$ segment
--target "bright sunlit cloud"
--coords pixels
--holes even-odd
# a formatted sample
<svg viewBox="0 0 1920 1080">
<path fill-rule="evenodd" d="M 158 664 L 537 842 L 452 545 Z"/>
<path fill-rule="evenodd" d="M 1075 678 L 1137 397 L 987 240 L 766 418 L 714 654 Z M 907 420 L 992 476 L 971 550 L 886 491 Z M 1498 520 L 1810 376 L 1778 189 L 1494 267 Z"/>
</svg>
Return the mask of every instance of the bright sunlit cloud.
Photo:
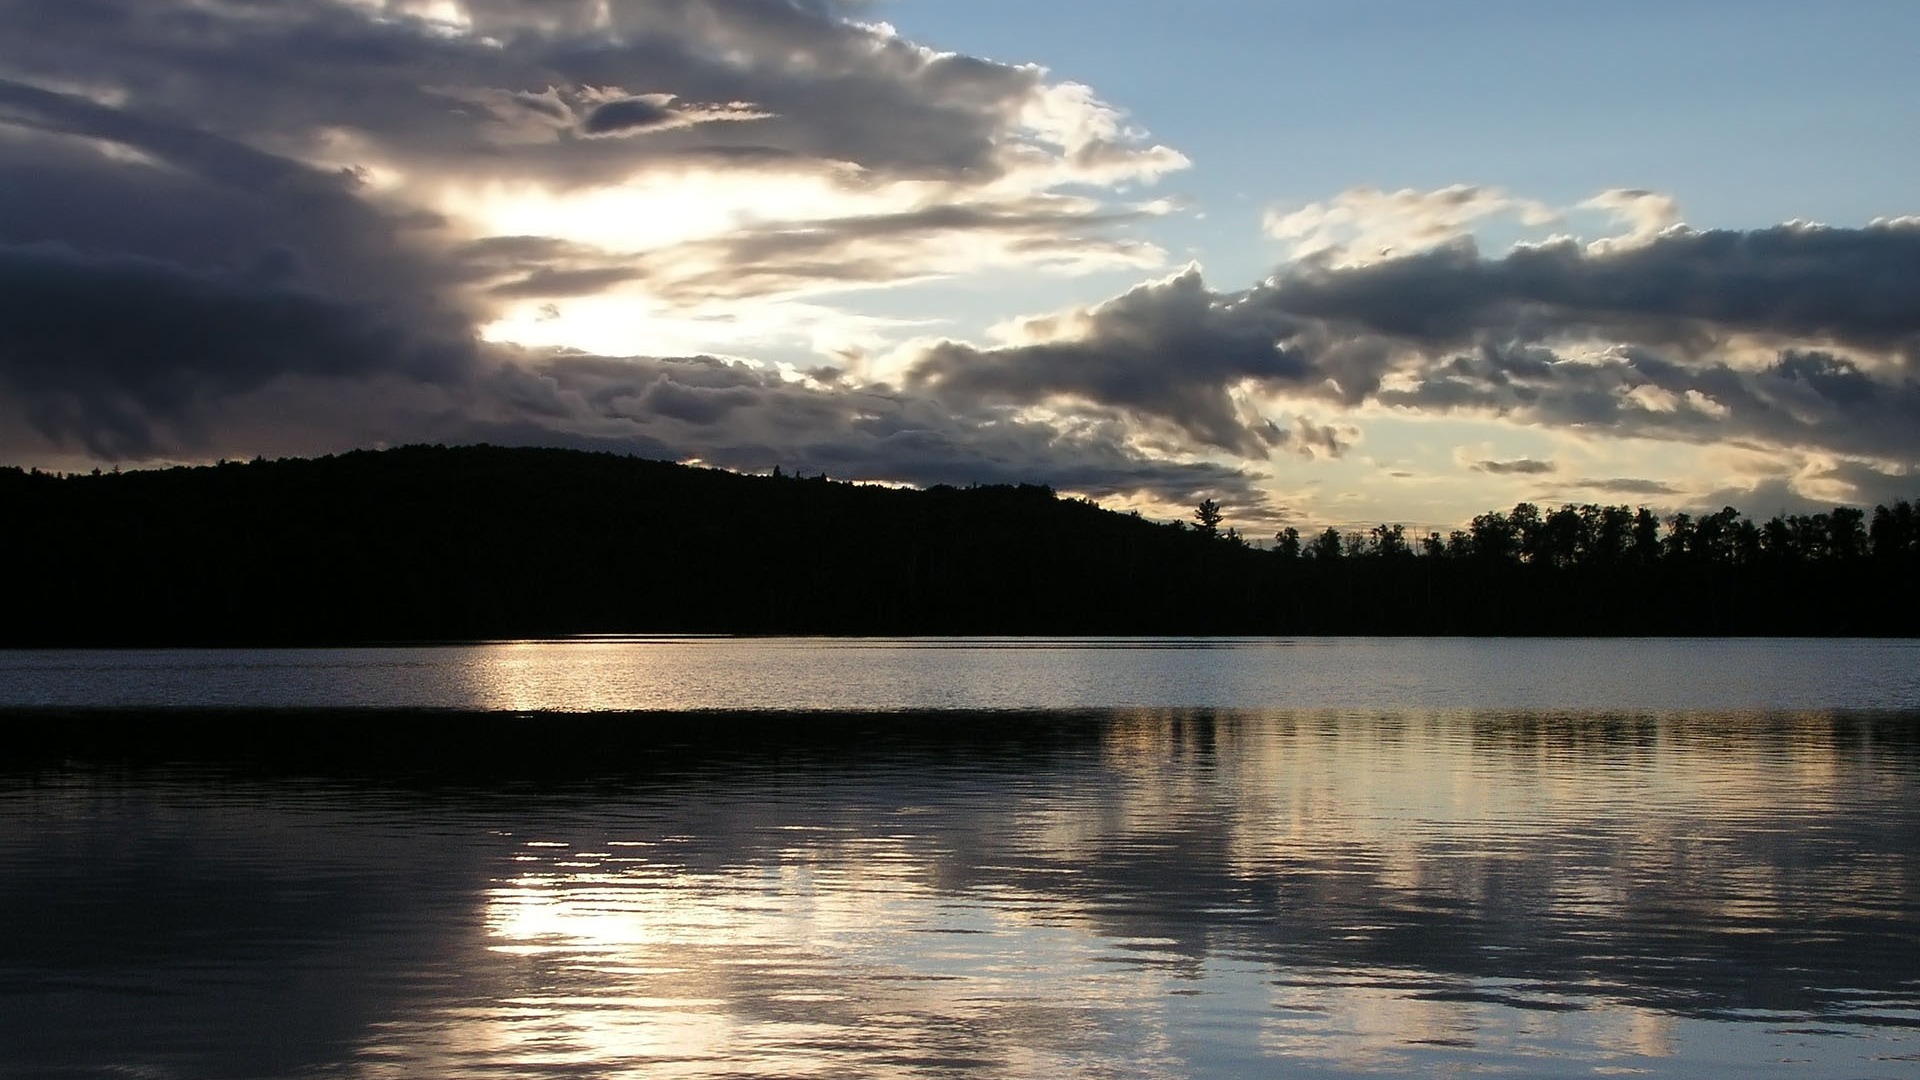
<svg viewBox="0 0 1920 1080">
<path fill-rule="evenodd" d="M 492 181 L 445 185 L 439 196 L 440 207 L 482 236 L 537 236 L 564 240 L 617 253 L 642 253 L 675 244 L 723 236 L 736 229 L 765 221 L 815 221 L 860 213 L 898 211 L 911 207 L 916 200 L 909 184 L 855 193 L 826 173 L 779 173 L 679 170 L 639 175 L 619 184 L 578 190 L 556 190 L 533 184 Z"/>
</svg>

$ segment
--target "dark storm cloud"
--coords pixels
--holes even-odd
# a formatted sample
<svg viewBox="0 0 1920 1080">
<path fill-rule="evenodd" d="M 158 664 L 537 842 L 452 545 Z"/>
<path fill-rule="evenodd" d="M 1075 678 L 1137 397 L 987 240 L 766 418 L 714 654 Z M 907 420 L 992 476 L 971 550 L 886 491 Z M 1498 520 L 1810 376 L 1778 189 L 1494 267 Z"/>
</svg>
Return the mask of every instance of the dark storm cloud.
<svg viewBox="0 0 1920 1080">
<path fill-rule="evenodd" d="M 602 104 L 594 108 L 580 124 L 587 134 L 598 135 L 624 134 L 672 125 L 677 118 L 674 110 L 644 98 L 624 98 Z"/>
<path fill-rule="evenodd" d="M 312 168 L 196 129 L 87 99 L 0 80 L 0 390 L 14 397 L 10 410 L 49 440 L 111 459 L 157 454 L 199 429 L 210 404 L 290 375 L 356 379 L 378 373 L 434 380 L 456 377 L 469 361 L 471 316 L 431 248 L 437 220 L 385 210 L 362 198 L 354 177 Z"/>
<path fill-rule="evenodd" d="M 118 166 L 83 152 L 32 190 L 45 198 L 63 182 L 130 194 L 126 220 L 96 220 L 89 251 L 38 239 L 35 215 L 12 213 L 0 257 L 0 412 L 16 420 L 0 438 L 8 457 L 25 461 L 61 448 L 106 460 L 320 452 L 381 443 L 480 440 L 589 447 L 743 468 L 826 471 L 840 477 L 928 483 L 1039 482 L 1095 495 L 1148 494 L 1184 503 L 1200 491 L 1232 492 L 1257 505 L 1253 480 L 1235 469 L 1155 460 L 1127 447 L 1118 429 L 1066 432 L 1006 418 L 989 408 L 957 410 L 925 397 L 844 383 L 834 387 L 789 383 L 756 368 L 712 360 L 615 359 L 506 351 L 476 344 L 463 325 L 442 334 L 444 319 L 411 316 L 421 305 L 382 304 L 407 290 L 347 289 L 355 275 L 382 281 L 381 251 L 400 261 L 407 250 L 385 219 L 348 198 L 330 218 L 341 246 L 305 244 L 304 255 L 274 258 L 283 248 L 244 243 L 235 218 L 263 226 L 259 244 L 276 237 L 264 224 L 332 205 L 333 179 L 291 169 L 284 206 L 170 168 L 166 183 L 181 185 L 177 200 L 112 175 Z M 513 237 L 448 247 L 438 263 L 421 256 L 413 291 L 477 280 L 499 290 L 551 291 L 559 273 L 616 277 L 631 272 L 614 265 L 588 266 L 595 253 L 545 238 Z M 100 249 L 175 250 L 186 262 Z M 200 218 L 187 210 L 224 199 L 240 205 Z"/>
<path fill-rule="evenodd" d="M 385 443 L 429 441 L 555 445 L 625 452 L 747 470 L 823 471 L 840 478 L 952 484 L 1033 482 L 1099 497 L 1142 494 L 1182 504 L 1211 491 L 1256 508 L 1263 500 L 1252 476 L 1227 466 L 1159 460 L 1131 448 L 1119 424 L 1061 430 L 986 408 L 961 411 L 931 398 L 888 388 L 787 381 L 757 366 L 708 358 L 612 358 L 478 346 L 409 354 L 393 328 L 276 286 L 191 275 L 146 262 L 94 264 L 57 251 L 21 256 L 0 251 L 0 346 L 6 405 L 22 410 L 34 428 L 0 434 L 0 447 L 12 456 L 77 444 L 100 460 L 312 453 Z M 97 308 L 76 301 L 91 289 L 109 290 L 115 330 L 89 334 Z M 85 365 L 34 362 L 34 357 L 84 355 Z"/>
<path fill-rule="evenodd" d="M 709 359 L 607 358 L 489 346 L 474 336 L 495 298 L 584 296 L 659 272 L 659 267 L 578 243 L 537 236 L 462 237 L 444 220 L 388 200 L 352 171 L 310 165 L 305 157 L 337 131 L 381 146 L 405 163 L 578 183 L 693 150 L 760 164 L 806 155 L 876 171 L 980 183 L 1004 172 L 1001 135 L 1039 80 L 1038 72 L 932 53 L 831 19 L 849 9 L 833 3 L 614 3 L 614 28 L 596 27 L 598 4 L 489 1 L 471 4 L 474 35 L 446 33 L 401 11 L 384 20 L 342 3 L 0 0 L 0 24 L 32 31 L 0 36 L 0 448 L 17 460 L 76 453 L 104 461 L 326 451 L 385 442 L 483 439 L 612 449 L 752 469 L 775 466 L 916 483 L 1035 481 L 1097 495 L 1144 493 L 1180 501 L 1207 490 L 1259 503 L 1252 479 L 1235 468 L 1158 460 L 1132 448 L 1121 425 L 1090 422 L 1059 428 L 1016 419 L 992 404 L 953 405 L 884 386 L 788 382 L 757 367 Z M 832 221 L 810 235 L 771 226 L 742 234 L 736 254 L 792 274 L 843 255 L 841 247 L 979 229 L 1040 245 L 1055 225 L 1086 244 L 1090 201 L 1035 200 Z M 646 139 L 583 140 L 568 134 L 645 130 Z"/>
<path fill-rule="evenodd" d="M 1254 477 L 1234 467 L 1151 458 L 1128 445 L 1122 425 L 1084 425 L 1071 430 L 1025 421 L 991 409 L 957 411 L 942 402 L 884 386 L 827 385 L 786 380 L 757 366 L 709 357 L 644 358 L 486 349 L 459 379 L 424 381 L 381 375 L 358 378 L 290 378 L 222 401 L 205 426 L 225 442 L 205 444 L 201 453 L 306 453 L 382 443 L 429 441 L 551 445 L 632 453 L 751 471 L 825 472 L 834 477 L 924 484 L 1040 483 L 1097 497 L 1144 495 L 1184 505 L 1210 492 L 1253 508 L 1265 503 Z"/>
<path fill-rule="evenodd" d="M 1202 491 L 1224 491 L 1257 505 L 1253 480 L 1237 469 L 1157 460 L 1130 448 L 1117 425 L 1068 431 L 1021 421 L 988 407 L 962 411 L 925 396 L 876 387 L 791 382 L 756 366 L 713 359 L 613 358 L 519 351 L 415 334 L 372 307 L 330 299 L 268 276 L 194 270 L 142 257 L 86 255 L 51 245 L 0 246 L 0 390 L 32 427 L 0 437 L 10 454 L 73 445 L 102 460 L 326 451 L 382 442 L 483 440 L 612 449 L 744 469 L 823 470 L 840 477 L 926 483 L 1039 482 L 1094 495 L 1147 494 L 1182 502 Z"/>
<path fill-rule="evenodd" d="M 1125 446 L 1123 430 L 1114 427 L 1068 432 L 987 410 L 958 413 L 940 401 L 882 386 L 829 388 L 785 379 L 755 366 L 709 358 L 643 359 L 559 355 L 511 371 L 528 413 L 556 418 L 567 430 L 604 437 L 638 434 L 714 465 L 758 471 L 781 465 L 792 471 L 823 470 L 835 476 L 929 484 L 1037 482 L 1097 496 L 1145 493 L 1183 502 L 1201 491 L 1224 490 L 1253 503 L 1259 499 L 1250 476 L 1212 464 L 1185 465 L 1147 458 Z"/>
<path fill-rule="evenodd" d="M 1668 232 L 1641 245 L 1590 249 L 1567 243 L 1522 249 L 1488 261 L 1466 243 L 1359 267 L 1305 265 L 1238 294 L 1209 291 L 1195 272 L 1139 288 L 1092 309 L 1028 324 L 1035 342 L 991 349 L 945 341 L 924 351 L 913 372 L 917 383 L 963 399 L 1026 403 L 1058 398 L 1082 400 L 1173 423 L 1199 442 L 1255 456 L 1273 441 L 1262 418 L 1235 404 L 1238 387 L 1349 406 L 1370 401 L 1421 413 L 1478 412 L 1548 426 L 1697 442 L 1731 439 L 1902 459 L 1920 451 L 1920 390 L 1913 373 L 1920 343 L 1920 222 L 1905 219 L 1852 230 L 1792 224 L 1753 232 Z M 1728 343 L 1777 349 L 1774 361 L 1758 366 L 1727 358 Z M 1590 342 L 1614 343 L 1594 356 Z M 1842 350 L 1880 358 L 1871 364 Z"/>
<path fill-rule="evenodd" d="M 471 28 L 457 33 L 403 12 L 377 18 L 362 5 L 337 1 L 227 0 L 216 6 L 157 0 L 0 0 L 0 24 L 32 31 L 0 36 L 0 71 L 36 84 L 95 87 L 241 141 L 318 154 L 335 133 L 349 132 L 388 159 L 435 172 L 522 176 L 562 185 L 620 179 L 645 166 L 736 152 L 859 166 L 867 179 L 907 176 L 975 184 L 1003 174 L 1017 159 L 1007 133 L 1044 84 L 1039 70 L 934 52 L 837 17 L 843 5 L 786 3 L 781 0 L 615 0 L 607 5 L 566 0 L 468 0 Z M 1097 139 L 1071 151 L 1124 158 L 1135 149 Z M 686 125 L 683 119 L 753 115 L 753 123 Z M 642 131 L 652 132 L 641 140 L 566 137 Z M 1142 150 L 1143 161 L 1173 162 L 1166 151 Z M 666 101 L 724 103 L 684 108 Z"/>
<path fill-rule="evenodd" d="M 384 208 L 364 198 L 353 175 L 318 169 L 169 120 L 0 79 L 0 244 L 59 244 L 80 252 L 131 255 L 178 265 L 196 272 L 272 272 L 329 294 L 379 304 L 409 322 L 445 333 L 463 333 L 471 316 L 449 297 L 430 247 L 442 223 L 430 215 Z"/>
<path fill-rule="evenodd" d="M 1643 349 L 1627 349 L 1600 360 L 1555 359 L 1541 364 L 1535 354 L 1512 366 L 1498 350 L 1454 357 L 1420 372 L 1413 386 L 1381 392 L 1378 401 L 1415 411 L 1481 410 L 1551 427 L 1701 443 L 1742 440 L 1759 444 L 1901 459 L 1920 453 L 1920 385 L 1907 375 L 1872 376 L 1852 360 L 1820 352 L 1785 351 L 1760 368 L 1737 367 L 1719 360 L 1685 364 Z"/>
<path fill-rule="evenodd" d="M 620 137 L 667 130 L 712 121 L 738 121 L 771 119 L 770 115 L 741 104 L 715 108 L 674 103 L 672 95 L 658 95 L 619 97 L 589 105 L 578 124 L 580 133 L 589 137 Z M 551 90 L 543 102 L 559 96 Z"/>
<path fill-rule="evenodd" d="M 1679 490 L 1673 485 L 1660 481 L 1641 478 L 1608 478 L 1604 479 L 1580 479 L 1572 481 L 1570 487 L 1613 495 L 1631 495 L 1636 496 L 1677 494 Z"/>
<path fill-rule="evenodd" d="M 217 6 L 173 0 L 0 0 L 0 24 L 26 30 L 0 39 L 0 144 L 15 238 L 144 255 L 201 269 L 274 259 L 299 271 L 303 284 L 409 310 L 399 320 L 415 324 L 440 307 L 439 336 L 463 337 L 511 300 L 564 300 L 643 280 L 658 295 L 700 302 L 924 277 L 965 245 L 938 243 L 973 230 L 989 234 L 1006 260 L 1141 259 L 1148 249 L 1095 235 L 1116 221 L 1090 199 L 990 207 L 999 194 L 971 197 L 1013 169 L 1042 165 L 1067 178 L 1133 160 L 1142 176 L 1181 164 L 1169 150 L 1103 143 L 1024 128 L 1046 85 L 1040 70 L 933 52 L 844 18 L 862 5 L 778 0 L 481 0 L 461 5 L 472 25 L 448 28 L 418 15 L 427 5 L 390 3 L 383 12 L 348 0 L 223 0 Z M 386 199 L 420 198 L 450 182 L 501 192 L 524 180 L 556 191 L 630 180 L 649 171 L 697 167 L 824 179 L 855 193 L 901 178 L 936 181 L 952 206 L 978 204 L 971 220 L 940 210 L 887 222 L 856 217 L 795 230 L 774 220 L 755 232 L 707 244 L 696 261 L 555 245 L 544 258 L 525 246 L 509 261 L 484 246 L 449 255 L 449 223 L 376 205 L 380 193 L 354 189 L 361 176 L 380 176 Z"/>
<path fill-rule="evenodd" d="M 290 373 L 352 379 L 382 372 L 431 379 L 453 375 L 464 362 L 458 343 L 421 341 L 371 310 L 299 290 L 267 278 L 196 272 L 132 255 L 89 256 L 56 245 L 0 246 L 0 383 L 24 400 L 28 417 L 49 439 L 75 440 L 102 457 L 140 456 L 157 450 L 153 421 L 159 417 L 178 427 L 192 424 L 208 401 L 228 397 Z"/>
<path fill-rule="evenodd" d="M 1475 344 L 1493 333 L 1513 341 L 1535 341 L 1579 331 L 1610 333 L 1635 343 L 1703 347 L 1730 331 L 1899 353 L 1912 360 L 1920 343 L 1920 310 L 1911 301 L 1920 290 L 1920 221 L 1896 221 L 1852 229 L 1793 223 L 1754 231 L 1669 231 L 1638 245 L 1620 245 L 1595 252 L 1569 240 L 1516 249 L 1500 259 L 1483 259 L 1467 241 L 1363 267 L 1297 272 L 1276 280 L 1280 303 L 1293 313 L 1345 323 L 1440 348 Z"/>
<path fill-rule="evenodd" d="M 910 384 L 962 400 L 1033 402 L 1057 396 L 1117 407 L 1176 426 L 1197 442 L 1259 458 L 1286 438 L 1270 421 L 1249 420 L 1231 397 L 1231 388 L 1244 379 L 1292 385 L 1323 377 L 1306 354 L 1283 346 L 1301 332 L 1298 321 L 1265 307 L 1252 306 L 1209 292 L 1196 269 L 1163 281 L 1146 284 L 1064 323 L 1039 319 L 1028 330 L 1051 340 L 990 350 L 947 340 L 929 348 L 916 364 Z"/>
<path fill-rule="evenodd" d="M 1474 463 L 1472 468 L 1476 471 L 1497 475 L 1532 475 L 1547 474 L 1556 471 L 1556 466 L 1551 462 L 1525 458 L 1511 460 L 1484 460 Z"/>
</svg>

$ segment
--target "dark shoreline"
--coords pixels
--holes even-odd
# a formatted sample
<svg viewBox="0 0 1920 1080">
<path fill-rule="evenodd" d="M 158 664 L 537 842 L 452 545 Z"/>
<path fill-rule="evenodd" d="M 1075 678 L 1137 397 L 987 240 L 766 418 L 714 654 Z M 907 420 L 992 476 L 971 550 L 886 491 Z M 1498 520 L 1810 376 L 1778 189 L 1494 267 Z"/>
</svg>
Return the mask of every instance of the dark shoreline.
<svg viewBox="0 0 1920 1080">
<path fill-rule="evenodd" d="M 1250 538 L 1217 521 L 1156 523 L 1030 484 L 901 489 L 785 475 L 757 476 L 581 451 L 422 446 L 317 458 L 67 477 L 0 468 L 0 562 L 9 569 L 8 602 L 0 607 L 0 647 L 286 646 L 543 638 L 588 634 L 728 634 L 752 636 L 1153 635 L 1916 637 L 1920 632 L 1920 516 L 1909 502 L 1752 522 L 1732 510 L 1657 518 L 1645 507 L 1515 505 L 1441 537 L 1387 525 Z"/>
</svg>

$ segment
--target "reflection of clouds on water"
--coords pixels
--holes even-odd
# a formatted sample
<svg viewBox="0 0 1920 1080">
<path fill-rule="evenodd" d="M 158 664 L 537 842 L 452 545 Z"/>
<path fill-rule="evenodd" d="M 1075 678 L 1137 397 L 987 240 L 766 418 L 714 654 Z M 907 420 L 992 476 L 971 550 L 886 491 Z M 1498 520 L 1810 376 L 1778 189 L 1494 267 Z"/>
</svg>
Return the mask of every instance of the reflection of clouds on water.
<svg viewBox="0 0 1920 1080">
<path fill-rule="evenodd" d="M 1220 1076 L 1310 1067 L 1336 1072 L 1725 1072 L 1766 1065 L 1777 1042 L 1840 1073 L 1872 1072 L 1867 1056 L 1909 1054 L 1920 1031 L 1920 944 L 1910 932 L 1920 908 L 1920 727 L 1910 717 L 1255 714 L 1162 711 L 1091 716 L 853 717 L 830 733 L 797 720 L 688 732 L 656 761 L 603 761 L 589 738 L 570 778 L 551 754 L 540 786 L 451 771 L 422 786 L 205 773 L 176 781 L 101 771 L 82 783 L 0 785 L 0 907 L 46 932 L 0 944 L 0 984 L 35 987 L 74 977 L 89 942 L 98 1003 L 114 1006 L 113 980 L 134 969 L 178 975 L 157 1022 L 33 1012 L 35 1045 L 163 1042 L 166 1025 L 209 1024 L 215 1049 L 175 1050 L 174 1063 L 338 1065 L 345 1076 L 1065 1075 Z M 106 947 L 74 909 L 117 912 L 123 933 Z M 247 1005 L 214 996 L 234 984 L 258 991 Z M 267 1012 L 302 1020 L 238 1031 Z M 513 720 L 529 737 L 555 718 Z"/>
<path fill-rule="evenodd" d="M 353 1058 L 365 1035 L 444 987 L 434 973 L 464 966 L 473 927 L 465 897 L 446 888 L 484 873 L 484 858 L 467 843 L 446 843 L 409 823 L 382 793 L 307 784 L 271 786 L 219 774 L 108 770 L 21 776 L 0 771 L 0 962 L 0 1076 L 272 1077 L 314 1074 Z M 393 933 L 426 925 L 430 933 Z"/>
<path fill-rule="evenodd" d="M 1361 1070 L 1422 1068 L 1439 1061 L 1583 1061 L 1602 1071 L 1642 1069 L 1676 1054 L 1678 1013 L 1717 1018 L 1742 1009 L 1842 1020 L 1838 977 L 1892 988 L 1915 950 L 1864 924 L 1875 896 L 1912 896 L 1894 836 L 1861 805 L 1864 762 L 1829 752 L 1856 733 L 1825 718 L 1765 722 L 1745 742 L 1656 720 L 1548 723 L 1532 733 L 1442 716 L 1391 717 L 1138 714 L 1111 719 L 1087 745 L 979 772 L 928 770 L 940 740 L 773 775 L 751 766 L 710 776 L 699 826 L 673 844 L 631 840 L 627 852 L 525 849 L 519 873 L 487 894 L 493 948 L 535 957 L 561 988 L 542 1020 L 600 1061 L 670 1033 L 681 1056 L 736 1055 L 745 1046 L 798 1072 L 810 1046 L 865 1041 L 865 1066 L 908 1060 L 908 1049 L 1027 1076 L 1064 1044 L 1083 1062 L 1105 1053 L 1140 1076 L 1151 1059 L 1191 1072 L 1196 1054 L 1291 1057 Z M 1195 1010 L 1184 994 L 1246 1029 L 1204 1052 L 1181 1040 Z M 1817 765 L 1780 762 L 1794 743 L 1830 758 Z M 655 1003 L 610 1021 L 609 1006 L 628 999 Z M 1811 974 L 1779 978 L 1781 964 L 1812 962 Z M 598 989 L 567 997 L 563 972 Z"/>
<path fill-rule="evenodd" d="M 1277 979 L 1272 982 L 1272 1008 L 1261 1026 L 1262 1045 L 1273 1055 L 1302 1062 L 1336 1062 L 1352 1072 L 1404 1071 L 1446 1074 L 1470 1063 L 1474 1074 L 1540 1075 L 1578 1062 L 1578 1071 L 1605 1074 L 1659 1071 L 1659 1060 L 1673 1057 L 1676 1022 L 1671 1015 L 1640 1007 L 1592 1001 L 1562 994 L 1540 995 L 1537 990 L 1508 980 L 1448 980 L 1417 969 L 1336 972 Z"/>
</svg>

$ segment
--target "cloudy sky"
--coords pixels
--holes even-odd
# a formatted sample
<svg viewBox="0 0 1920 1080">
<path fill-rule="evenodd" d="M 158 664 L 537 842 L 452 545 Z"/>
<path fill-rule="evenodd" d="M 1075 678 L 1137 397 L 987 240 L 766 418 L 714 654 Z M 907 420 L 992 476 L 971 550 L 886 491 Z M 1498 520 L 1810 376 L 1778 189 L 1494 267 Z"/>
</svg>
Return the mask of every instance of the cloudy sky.
<svg viewBox="0 0 1920 1080">
<path fill-rule="evenodd" d="M 1031 481 L 1169 518 L 1211 495 L 1246 532 L 1392 521 L 1442 529 L 1523 499 L 1775 512 L 1920 495 L 1920 142 L 1913 138 L 1920 3 L 1701 0 L 1584 5 L 1364 0 L 0 0 L 0 462 L 56 468 L 307 454 L 420 441 L 580 445 L 725 466 L 912 484 Z"/>
</svg>

